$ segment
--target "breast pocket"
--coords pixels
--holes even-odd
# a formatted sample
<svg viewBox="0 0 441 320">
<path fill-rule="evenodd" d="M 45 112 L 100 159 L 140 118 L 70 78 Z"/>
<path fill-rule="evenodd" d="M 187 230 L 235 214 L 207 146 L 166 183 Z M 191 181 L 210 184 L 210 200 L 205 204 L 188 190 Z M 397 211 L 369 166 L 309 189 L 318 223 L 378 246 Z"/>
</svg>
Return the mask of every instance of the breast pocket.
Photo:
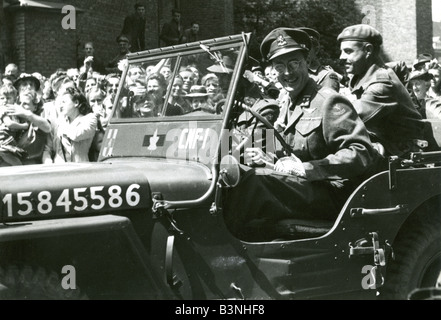
<svg viewBox="0 0 441 320">
<path fill-rule="evenodd" d="M 317 117 L 313 118 L 301 118 L 296 126 L 296 131 L 300 133 L 300 135 L 304 136 L 305 137 L 309 135 L 314 131 L 321 125 L 322 119 L 321 117 Z"/>
<path fill-rule="evenodd" d="M 303 161 L 307 161 L 315 159 L 322 153 L 321 148 L 323 151 L 325 145 L 321 130 L 322 118 L 303 118 L 299 120 L 296 126 L 296 131 L 294 145 L 294 151 Z"/>
</svg>

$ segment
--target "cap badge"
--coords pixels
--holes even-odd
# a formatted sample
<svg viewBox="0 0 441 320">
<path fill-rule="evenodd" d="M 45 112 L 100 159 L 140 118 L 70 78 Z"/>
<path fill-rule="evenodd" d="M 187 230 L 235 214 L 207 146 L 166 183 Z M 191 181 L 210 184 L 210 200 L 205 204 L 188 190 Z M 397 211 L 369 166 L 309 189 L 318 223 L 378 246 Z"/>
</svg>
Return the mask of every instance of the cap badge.
<svg viewBox="0 0 441 320">
<path fill-rule="evenodd" d="M 287 44 L 287 43 L 284 37 L 282 36 L 284 35 L 279 35 L 277 39 L 278 43 L 278 45 L 279 47 L 284 46 L 288 45 Z"/>
</svg>

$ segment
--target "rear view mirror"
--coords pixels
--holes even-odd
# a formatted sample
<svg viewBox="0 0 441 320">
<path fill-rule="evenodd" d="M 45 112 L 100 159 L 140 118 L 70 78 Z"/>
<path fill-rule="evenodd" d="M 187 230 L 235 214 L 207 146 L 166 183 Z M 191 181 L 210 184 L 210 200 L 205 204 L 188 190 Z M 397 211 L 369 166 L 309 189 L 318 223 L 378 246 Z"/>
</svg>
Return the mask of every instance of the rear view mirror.
<svg viewBox="0 0 441 320">
<path fill-rule="evenodd" d="M 219 176 L 220 178 L 223 182 L 226 187 L 231 188 L 235 187 L 239 182 L 240 178 L 240 168 L 238 160 L 234 157 L 230 155 L 226 155 L 221 159 Z"/>
</svg>

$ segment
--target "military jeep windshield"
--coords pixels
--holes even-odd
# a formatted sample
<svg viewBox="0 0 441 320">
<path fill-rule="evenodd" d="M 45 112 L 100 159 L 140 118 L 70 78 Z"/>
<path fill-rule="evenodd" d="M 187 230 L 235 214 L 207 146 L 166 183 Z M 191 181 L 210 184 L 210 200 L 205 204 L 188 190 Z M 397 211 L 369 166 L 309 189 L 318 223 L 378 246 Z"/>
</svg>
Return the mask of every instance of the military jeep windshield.
<svg viewBox="0 0 441 320">
<path fill-rule="evenodd" d="M 247 35 L 238 35 L 143 52 L 129 54 L 115 102 L 113 115 L 110 126 L 103 141 L 104 147 L 101 151 L 101 159 L 134 156 L 192 160 L 208 164 L 212 162 L 218 148 L 219 138 L 226 112 L 234 100 L 234 96 L 246 50 L 245 42 Z"/>
</svg>

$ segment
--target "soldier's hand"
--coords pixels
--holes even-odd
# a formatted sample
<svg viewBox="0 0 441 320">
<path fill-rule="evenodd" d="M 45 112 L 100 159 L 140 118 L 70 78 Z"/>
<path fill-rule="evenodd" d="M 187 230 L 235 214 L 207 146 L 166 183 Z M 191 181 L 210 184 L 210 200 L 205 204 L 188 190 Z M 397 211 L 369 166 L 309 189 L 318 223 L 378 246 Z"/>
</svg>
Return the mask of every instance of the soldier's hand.
<svg viewBox="0 0 441 320">
<path fill-rule="evenodd" d="M 275 171 L 286 173 L 294 175 L 301 177 L 306 177 L 306 173 L 303 165 L 300 159 L 293 154 L 290 156 L 284 157 L 278 160 L 275 165 L 274 168 Z"/>
<path fill-rule="evenodd" d="M 261 148 L 246 148 L 244 154 L 245 163 L 246 163 L 251 166 L 252 165 L 264 165 L 267 167 L 273 168 L 274 167 L 273 163 L 273 159 L 266 154 Z"/>
</svg>

